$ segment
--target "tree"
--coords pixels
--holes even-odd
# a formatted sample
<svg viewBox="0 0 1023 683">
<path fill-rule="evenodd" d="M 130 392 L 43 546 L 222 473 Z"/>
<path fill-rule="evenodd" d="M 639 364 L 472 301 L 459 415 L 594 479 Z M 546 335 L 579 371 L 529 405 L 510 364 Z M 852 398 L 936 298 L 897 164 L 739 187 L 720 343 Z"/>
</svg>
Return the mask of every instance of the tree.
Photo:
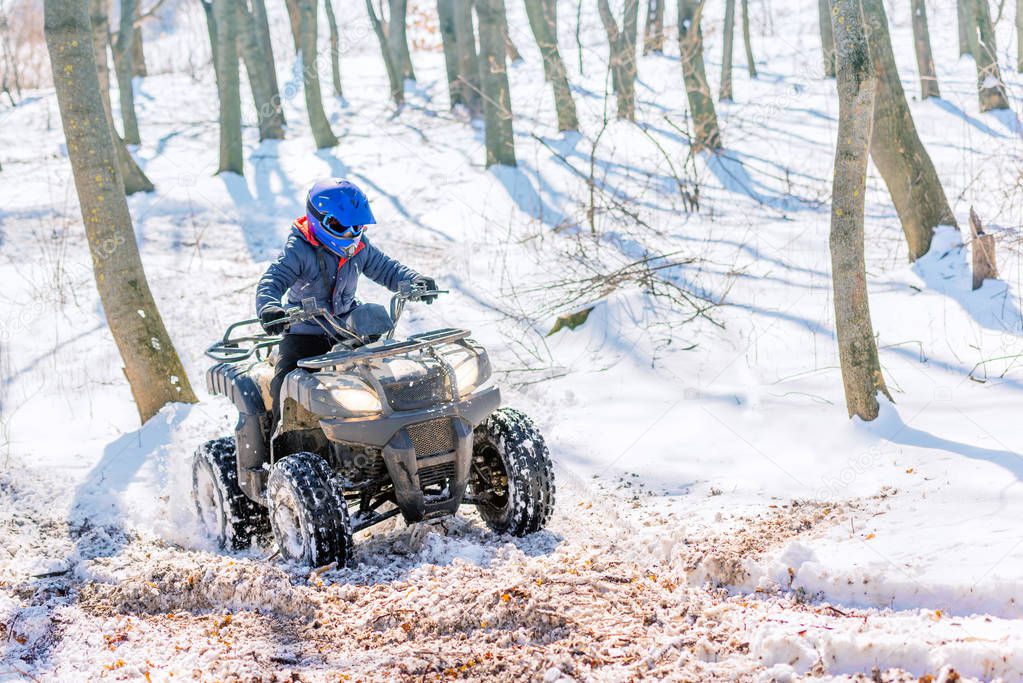
<svg viewBox="0 0 1023 683">
<path fill-rule="evenodd" d="M 272 51 L 268 52 L 267 45 L 262 39 L 254 1 L 252 10 L 246 4 L 246 0 L 234 0 L 238 27 L 237 44 L 246 69 L 257 117 L 260 140 L 284 138 L 284 119 L 279 94 L 276 90 L 276 79 L 274 73 L 274 60 Z"/>
<path fill-rule="evenodd" d="M 487 167 L 497 164 L 516 167 L 512 110 L 506 64 L 506 46 L 503 17 L 505 12 L 503 0 L 475 0 L 474 4 L 479 28 L 479 59 L 483 99 L 484 131 Z"/>
<path fill-rule="evenodd" d="M 1017 71 L 1023 74 L 1023 0 L 1017 0 L 1016 7 L 1015 21 L 1017 37 Z"/>
<path fill-rule="evenodd" d="M 825 78 L 834 78 L 836 74 L 836 64 L 834 35 L 832 25 L 832 16 L 830 0 L 818 0 L 818 6 L 819 20 L 822 48 L 824 74 Z"/>
<path fill-rule="evenodd" d="M 911 0 L 912 23 L 916 56 L 921 88 L 921 98 L 926 99 L 930 97 L 941 97 L 932 55 L 927 18 L 925 0 Z"/>
<path fill-rule="evenodd" d="M 956 221 L 930 157 L 918 136 L 895 63 L 882 0 L 862 0 L 862 10 L 868 22 L 867 41 L 875 74 L 876 92 L 870 153 L 887 186 L 903 228 L 911 262 L 929 251 L 934 228 L 941 224 L 955 225 Z"/>
<path fill-rule="evenodd" d="M 648 0 L 646 18 L 644 30 L 643 55 L 652 53 L 663 54 L 664 36 L 664 10 L 665 0 Z"/>
<path fill-rule="evenodd" d="M 458 105 L 464 105 L 473 118 L 482 115 L 482 101 L 480 95 L 480 68 L 476 48 L 476 39 L 472 15 L 471 0 L 438 0 L 439 26 L 442 38 L 449 87 L 450 105 L 453 110 Z"/>
<path fill-rule="evenodd" d="M 678 28 L 681 60 L 684 82 L 694 127 L 693 145 L 695 149 L 719 150 L 722 145 L 716 114 L 707 79 L 703 58 L 703 44 L 700 20 L 705 0 L 678 0 Z"/>
<path fill-rule="evenodd" d="M 735 0 L 725 0 L 725 8 L 721 80 L 719 94 L 719 101 L 729 101 L 733 100 L 732 87 L 732 66 L 733 48 L 734 28 Z"/>
<path fill-rule="evenodd" d="M 285 4 L 287 11 L 289 22 L 289 26 L 293 42 L 295 54 L 299 54 L 301 48 L 300 11 L 298 0 L 285 0 Z"/>
<path fill-rule="evenodd" d="M 269 77 L 270 99 L 274 116 L 282 127 L 286 125 L 286 121 L 278 84 L 270 35 L 269 23 L 264 0 L 249 0 L 251 4 L 251 15 L 261 47 L 261 52 L 266 63 L 266 72 Z"/>
<path fill-rule="evenodd" d="M 324 0 L 330 38 L 331 65 L 333 92 L 336 97 L 343 97 L 340 70 L 340 38 L 336 20 L 333 8 L 332 0 Z"/>
<path fill-rule="evenodd" d="M 752 51 L 749 20 L 749 0 L 741 0 L 742 28 L 745 52 L 749 76 L 754 79 L 758 76 L 755 62 Z"/>
<path fill-rule="evenodd" d="M 607 35 L 610 51 L 610 60 L 609 65 L 612 77 L 612 85 L 617 97 L 617 115 L 619 119 L 635 120 L 636 45 L 638 30 L 638 16 L 639 0 L 624 0 L 622 23 L 620 27 L 616 21 L 607 0 L 598 0 L 599 14 Z"/>
<path fill-rule="evenodd" d="M 300 20 L 300 50 L 303 69 L 303 77 L 305 98 L 310 125 L 316 146 L 321 149 L 335 146 L 339 143 L 331 129 L 323 107 L 320 88 L 318 65 L 317 36 L 317 6 L 315 0 L 298 0 Z"/>
<path fill-rule="evenodd" d="M 407 14 L 408 0 L 389 0 L 389 16 L 386 26 L 387 45 L 392 57 L 399 69 L 403 79 L 416 80 L 411 60 L 407 37 Z"/>
<path fill-rule="evenodd" d="M 129 144 L 141 144 L 134 100 L 133 82 L 133 66 L 134 44 L 136 36 L 134 24 L 136 13 L 136 0 L 120 0 L 120 12 L 118 30 L 112 41 L 115 71 L 118 86 L 124 141 Z"/>
<path fill-rule="evenodd" d="M 860 0 L 832 0 L 839 116 L 833 180 L 830 243 L 837 342 L 848 413 L 869 421 L 875 419 L 880 412 L 876 394 L 880 391 L 890 398 L 882 374 L 869 311 L 864 248 L 864 210 L 868 149 L 870 145 L 876 82 L 863 29 L 863 15 Z"/>
<path fill-rule="evenodd" d="M 972 5 L 974 0 L 956 0 L 959 55 L 972 54 L 971 49 L 971 36 L 976 30 L 972 20 L 973 12 Z"/>
<path fill-rule="evenodd" d="M 442 41 L 442 46 L 445 59 L 445 67 L 448 85 L 450 109 L 465 104 L 462 81 L 460 79 L 458 46 L 455 25 L 455 13 L 454 0 L 437 0 L 438 26 Z"/>
<path fill-rule="evenodd" d="M 514 64 L 523 61 L 523 58 L 517 47 L 511 37 L 509 26 L 507 22 L 507 17 L 506 14 L 502 16 L 503 27 L 502 29 L 505 35 L 506 57 L 509 60 Z"/>
<path fill-rule="evenodd" d="M 215 40 L 213 52 L 219 101 L 219 158 L 218 173 L 224 172 L 243 173 L 243 157 L 239 67 L 237 45 L 237 12 L 234 5 L 241 0 L 212 0 L 213 33 Z"/>
<path fill-rule="evenodd" d="M 147 77 L 148 73 L 146 64 L 141 24 L 142 20 L 141 3 L 136 1 L 135 6 L 135 20 L 133 28 L 134 36 L 132 43 L 133 47 L 132 54 L 132 73 L 133 77 Z"/>
<path fill-rule="evenodd" d="M 403 60 L 400 55 L 396 56 L 391 49 L 391 43 L 388 39 L 388 30 L 382 18 L 378 16 L 371 0 L 366 0 L 366 6 L 369 17 L 380 47 L 389 81 L 391 98 L 397 107 L 401 107 L 404 102 L 404 87 Z"/>
<path fill-rule="evenodd" d="M 459 69 L 459 77 L 462 84 L 464 103 L 472 117 L 476 118 L 483 115 L 483 106 L 480 62 L 476 46 L 476 36 L 473 25 L 472 0 L 454 0 L 454 35 L 457 42 Z"/>
<path fill-rule="evenodd" d="M 1009 109 L 1009 104 L 997 60 L 997 49 L 994 30 L 991 20 L 989 6 L 987 0 L 972 0 L 969 43 L 976 64 L 980 110 L 984 112 L 996 109 Z"/>
<path fill-rule="evenodd" d="M 45 35 L 66 142 L 94 268 L 95 280 L 109 328 L 124 362 L 124 373 L 128 381 L 142 422 L 155 415 L 164 404 L 175 401 L 194 403 L 196 398 L 152 297 L 138 250 L 120 175 L 115 143 L 103 101 L 90 26 L 90 19 L 85 0 L 44 0 Z"/>
<path fill-rule="evenodd" d="M 567 77 L 567 71 L 559 51 L 557 41 L 557 13 L 556 0 L 524 0 L 528 19 L 542 57 L 546 80 L 552 85 L 557 113 L 559 131 L 578 131 L 578 122 L 575 105 Z"/>
<path fill-rule="evenodd" d="M 101 100 L 112 137 L 124 190 L 128 194 L 153 191 L 154 186 L 128 151 L 123 139 L 118 135 L 113 123 L 109 90 L 109 74 L 107 64 L 106 48 L 109 40 L 109 27 L 105 0 L 89 0 L 89 10 L 92 33 L 90 44 L 93 50 L 93 63 L 96 68 Z"/>
</svg>

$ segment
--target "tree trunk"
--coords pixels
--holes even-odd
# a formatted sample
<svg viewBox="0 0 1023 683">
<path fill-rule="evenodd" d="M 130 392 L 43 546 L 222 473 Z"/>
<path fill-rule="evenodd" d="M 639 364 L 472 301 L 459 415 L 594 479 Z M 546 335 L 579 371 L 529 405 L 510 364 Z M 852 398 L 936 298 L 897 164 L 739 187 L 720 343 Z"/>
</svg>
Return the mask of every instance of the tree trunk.
<svg viewBox="0 0 1023 683">
<path fill-rule="evenodd" d="M 212 7 L 216 36 L 216 50 L 215 55 L 219 103 L 220 107 L 219 121 L 220 157 L 217 173 L 228 172 L 243 174 L 243 158 L 239 68 L 237 46 L 237 12 L 233 4 L 241 0 L 213 0 Z"/>
<path fill-rule="evenodd" d="M 68 151 L 94 268 L 95 280 L 109 328 L 124 362 L 124 368 L 141 420 L 145 422 L 169 402 L 196 402 L 196 398 L 152 297 L 139 254 L 125 197 L 107 111 L 104 107 L 90 28 L 90 19 L 85 0 L 46 0 L 44 7 L 45 34 Z"/>
<path fill-rule="evenodd" d="M 483 115 L 483 107 L 480 63 L 476 46 L 476 35 L 473 25 L 472 0 L 454 0 L 454 33 L 458 52 L 459 72 L 464 102 L 472 118 L 477 118 Z"/>
<path fill-rule="evenodd" d="M 735 0 L 725 0 L 725 8 L 722 65 L 719 101 L 729 101 L 733 100 L 732 85 L 732 66 L 734 27 Z"/>
<path fill-rule="evenodd" d="M 665 0 L 648 0 L 647 5 L 647 11 L 644 32 L 643 54 L 646 55 L 652 52 L 659 54 L 663 54 L 664 37 L 664 6 Z"/>
<path fill-rule="evenodd" d="M 116 78 L 118 83 L 120 105 L 124 139 L 127 144 L 141 144 L 135 107 L 132 79 L 135 32 L 133 21 L 136 14 L 136 0 L 120 0 L 120 14 L 118 31 L 112 46 Z"/>
<path fill-rule="evenodd" d="M 638 14 L 639 0 L 625 0 L 621 27 L 617 24 L 607 0 L 598 0 L 598 10 L 608 38 L 610 53 L 610 68 L 614 90 L 617 97 L 617 115 L 619 119 L 635 121 L 636 44 L 638 35 Z"/>
<path fill-rule="evenodd" d="M 752 50 L 750 33 L 748 0 L 741 0 L 742 20 L 742 28 L 745 52 L 747 63 L 748 71 L 750 78 L 757 78 L 758 75 Z"/>
<path fill-rule="evenodd" d="M 332 4 L 332 0 L 324 0 L 330 38 L 331 65 L 333 93 L 337 97 L 343 97 L 340 69 L 340 39 L 335 15 Z"/>
<path fill-rule="evenodd" d="M 384 28 L 381 18 L 377 16 L 371 0 L 366 0 L 366 6 L 368 14 L 380 47 L 388 77 L 392 99 L 397 107 L 401 107 L 404 102 L 404 79 L 402 65 L 395 60 L 389 47 L 387 32 Z"/>
<path fill-rule="evenodd" d="M 870 154 L 888 188 L 904 231 L 911 262 L 929 251 L 934 228 L 937 224 L 956 225 L 955 217 L 949 205 L 932 161 L 918 136 L 895 63 L 882 0 L 862 0 L 862 8 L 869 30 L 867 37 L 876 89 Z"/>
<path fill-rule="evenodd" d="M 244 62 L 257 115 L 260 140 L 284 138 L 283 121 L 279 97 L 275 98 L 273 94 L 271 73 L 274 69 L 273 55 L 266 55 L 254 14 L 245 6 L 245 0 L 234 0 L 237 13 L 238 31 L 237 42 Z"/>
<path fill-rule="evenodd" d="M 1023 0 L 1017 0 L 1016 5 L 1016 11 L 1015 20 L 1017 36 L 1017 71 L 1023 74 Z"/>
<path fill-rule="evenodd" d="M 506 58 L 514 64 L 523 61 L 523 58 L 517 47 L 511 37 L 506 15 L 502 15 L 501 21 L 503 25 L 502 30 L 505 36 Z"/>
<path fill-rule="evenodd" d="M 147 77 L 148 73 L 145 58 L 142 31 L 140 24 L 133 27 L 134 37 L 132 43 L 133 47 L 132 56 L 132 73 L 133 77 Z M 137 21 L 141 15 L 141 6 L 140 2 L 135 2 L 135 9 L 134 14 Z"/>
<path fill-rule="evenodd" d="M 448 86 L 450 107 L 452 111 L 456 106 L 465 104 L 462 89 L 462 82 L 459 76 L 459 59 L 457 39 L 455 28 L 455 15 L 454 0 L 437 0 L 438 24 L 442 40 Z"/>
<path fill-rule="evenodd" d="M 294 49 L 296 54 L 300 53 L 301 45 L 301 13 L 299 5 L 299 0 L 285 0 L 286 7 L 289 20 L 289 25 L 293 41 Z"/>
<path fill-rule="evenodd" d="M 273 116 L 282 128 L 287 125 L 276 72 L 275 60 L 272 48 L 268 18 L 264 0 L 250 0 L 252 20 L 261 48 L 261 53 L 267 65 L 268 82 L 270 90 L 270 97 L 269 101 L 272 105 Z"/>
<path fill-rule="evenodd" d="M 972 23 L 976 30 L 975 34 L 971 36 L 971 50 L 975 58 L 978 77 L 978 92 L 981 112 L 997 109 L 1009 109 L 1009 104 L 997 61 L 997 47 L 989 10 L 988 0 L 973 0 Z"/>
<path fill-rule="evenodd" d="M 474 0 L 479 28 L 479 65 L 483 96 L 486 156 L 486 167 L 497 164 L 516 167 L 512 110 L 506 64 L 506 44 L 502 17 L 505 12 L 503 0 Z"/>
<path fill-rule="evenodd" d="M 830 0 L 818 0 L 818 6 L 823 59 L 824 78 L 834 78 L 836 75 L 836 64 L 835 45 L 830 4 Z"/>
<path fill-rule="evenodd" d="M 552 85 L 557 113 L 559 131 L 578 131 L 578 122 L 575 105 L 568 82 L 566 69 L 557 45 L 557 13 L 556 0 L 525 0 L 527 16 L 541 54 L 546 79 Z"/>
<path fill-rule="evenodd" d="M 839 117 L 833 181 L 830 242 L 837 341 L 848 414 L 869 421 L 875 419 L 879 412 L 877 391 L 889 396 L 881 370 L 869 310 L 864 251 L 864 207 L 867 166 L 876 83 L 863 30 L 864 21 L 860 0 L 833 0 L 833 26 L 836 49 L 837 87 L 839 98 Z"/>
<path fill-rule="evenodd" d="M 213 12 L 213 0 L 200 0 L 200 4 L 204 12 L 204 16 L 206 21 L 207 34 L 211 47 L 211 59 L 215 77 L 218 84 L 218 97 L 219 95 L 219 68 L 217 42 L 216 22 Z"/>
<path fill-rule="evenodd" d="M 300 15 L 300 50 L 303 69 L 305 98 L 311 129 L 317 148 L 321 149 L 336 146 L 338 142 L 330 127 L 329 122 L 323 108 L 320 88 L 317 45 L 317 5 L 315 0 L 298 0 Z"/>
<path fill-rule="evenodd" d="M 722 143 L 715 110 L 706 74 L 703 58 L 703 45 L 700 21 L 704 0 L 678 0 L 678 27 L 681 61 L 686 92 L 694 125 L 693 147 L 698 150 L 706 149 L 717 150 L 722 147 Z"/>
<path fill-rule="evenodd" d="M 971 35 L 975 34 L 975 28 L 972 21 L 972 0 L 956 0 L 959 54 L 961 56 L 968 54 L 972 54 Z"/>
<path fill-rule="evenodd" d="M 911 0 L 912 21 L 915 49 L 921 87 L 921 98 L 926 99 L 930 97 L 941 97 L 932 55 L 930 41 L 926 10 L 925 0 Z"/>
<path fill-rule="evenodd" d="M 396 65 L 400 67 L 400 72 L 403 79 L 416 80 L 415 74 L 412 65 L 407 38 L 407 12 L 408 0 L 389 0 L 390 15 L 386 32 L 388 48 Z"/>
<path fill-rule="evenodd" d="M 154 186 L 128 151 L 123 139 L 118 135 L 113 123 L 109 90 L 109 76 L 106 49 L 109 38 L 109 28 L 105 0 L 91 0 L 88 5 L 91 15 L 93 62 L 96 66 L 97 78 L 100 88 L 100 97 L 113 140 L 115 153 L 124 187 L 124 192 L 129 195 L 138 192 L 151 192 Z"/>
</svg>

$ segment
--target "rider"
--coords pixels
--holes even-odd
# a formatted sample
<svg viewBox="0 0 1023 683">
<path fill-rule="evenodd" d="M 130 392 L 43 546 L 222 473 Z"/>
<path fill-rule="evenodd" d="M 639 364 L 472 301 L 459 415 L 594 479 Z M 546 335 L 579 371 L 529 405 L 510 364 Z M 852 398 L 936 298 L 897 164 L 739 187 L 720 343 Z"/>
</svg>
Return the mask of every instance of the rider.
<svg viewBox="0 0 1023 683">
<path fill-rule="evenodd" d="M 330 179 L 316 182 L 308 192 L 305 215 L 295 220 L 282 254 L 271 264 L 258 283 L 256 295 L 256 310 L 264 330 L 271 335 L 283 334 L 271 384 L 274 425 L 280 418 L 279 392 L 287 374 L 296 368 L 299 360 L 328 352 L 333 343 L 321 327 L 313 322 L 298 322 L 285 330 L 285 308 L 300 305 L 303 299 L 314 297 L 317 306 L 325 309 L 351 328 L 349 317 L 357 307 L 373 305 L 360 303 L 355 297 L 359 276 L 363 274 L 391 291 L 398 291 L 401 284 L 407 282 L 428 291 L 437 290 L 436 280 L 421 275 L 386 255 L 371 243 L 365 233 L 366 226 L 376 223 L 365 194 L 354 184 L 346 180 Z M 431 304 L 436 295 L 425 295 L 422 300 Z"/>
</svg>

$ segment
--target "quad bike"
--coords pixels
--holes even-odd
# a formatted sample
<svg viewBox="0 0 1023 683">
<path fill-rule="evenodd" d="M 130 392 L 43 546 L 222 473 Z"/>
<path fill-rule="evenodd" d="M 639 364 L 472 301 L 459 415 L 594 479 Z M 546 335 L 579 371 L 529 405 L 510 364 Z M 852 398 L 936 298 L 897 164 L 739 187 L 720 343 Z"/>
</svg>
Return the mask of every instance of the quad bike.
<svg viewBox="0 0 1023 683">
<path fill-rule="evenodd" d="M 407 284 L 392 298 L 390 314 L 380 305 L 355 309 L 379 314 L 361 330 L 349 320 L 342 322 L 307 298 L 280 321 L 288 325 L 312 320 L 335 342 L 330 352 L 298 362 L 300 367 L 287 375 L 280 391 L 280 423 L 272 425 L 270 383 L 279 337 L 250 332 L 259 320 L 235 322 L 205 353 L 217 362 L 206 373 L 210 393 L 227 396 L 240 412 L 234 435 L 209 441 L 198 448 L 193 461 L 193 496 L 202 528 L 223 548 L 243 548 L 269 527 L 284 559 L 316 566 L 347 563 L 353 554 L 353 534 L 399 514 L 409 523 L 455 514 L 460 505 L 473 505 L 492 531 L 520 536 L 543 530 L 553 511 L 555 491 L 552 464 L 543 437 L 530 419 L 517 410 L 501 406 L 500 390 L 489 383 L 491 368 L 487 352 L 462 329 L 440 329 L 396 340 L 393 335 L 405 303 L 444 293 Z"/>
</svg>

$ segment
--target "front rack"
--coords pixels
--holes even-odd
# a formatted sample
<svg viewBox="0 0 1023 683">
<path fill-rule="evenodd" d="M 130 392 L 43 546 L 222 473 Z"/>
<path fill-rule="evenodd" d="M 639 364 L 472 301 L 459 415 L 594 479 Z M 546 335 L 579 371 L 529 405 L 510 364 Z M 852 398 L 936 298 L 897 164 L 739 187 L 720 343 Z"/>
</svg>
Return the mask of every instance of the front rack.
<svg viewBox="0 0 1023 683">
<path fill-rule="evenodd" d="M 223 337 L 205 350 L 205 355 L 215 361 L 226 363 L 236 363 L 255 357 L 260 358 L 260 352 L 265 349 L 269 349 L 279 344 L 283 337 L 263 333 L 232 337 L 232 333 L 239 328 L 259 324 L 260 320 L 256 318 L 236 322 L 228 326 Z"/>
<path fill-rule="evenodd" d="M 298 366 L 306 369 L 317 370 L 330 367 L 346 366 L 418 350 L 433 345 L 458 341 L 469 336 L 469 330 L 450 328 L 444 328 L 438 330 L 412 335 L 408 339 L 400 341 L 387 340 L 370 344 L 355 350 L 333 351 L 329 353 L 299 361 Z"/>
</svg>

